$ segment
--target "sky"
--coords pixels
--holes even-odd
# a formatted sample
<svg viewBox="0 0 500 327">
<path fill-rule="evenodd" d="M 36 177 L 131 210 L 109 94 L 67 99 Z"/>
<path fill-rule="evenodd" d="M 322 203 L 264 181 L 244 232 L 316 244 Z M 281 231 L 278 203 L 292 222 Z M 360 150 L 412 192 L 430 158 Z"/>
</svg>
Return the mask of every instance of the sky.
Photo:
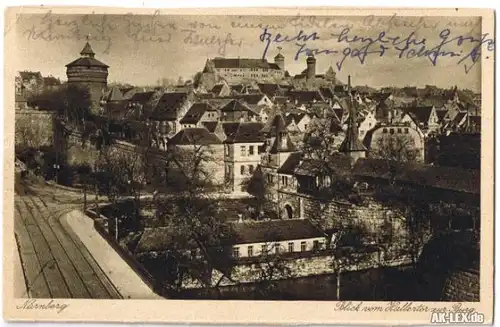
<svg viewBox="0 0 500 327">
<path fill-rule="evenodd" d="M 480 61 L 474 62 L 469 55 L 481 37 L 480 18 L 464 17 L 338 16 L 334 17 L 280 16 L 197 16 L 163 15 L 159 11 L 152 15 L 61 15 L 48 12 L 44 14 L 24 14 L 19 16 L 15 26 L 17 61 L 17 70 L 40 71 L 44 76 L 51 75 L 66 80 L 66 65 L 77 58 L 88 37 L 97 59 L 109 65 L 108 83 L 117 82 L 138 85 L 155 85 L 158 79 L 169 78 L 177 80 L 180 75 L 187 80 L 204 67 L 207 58 L 221 57 L 230 58 L 262 58 L 267 45 L 266 59 L 272 62 L 279 51 L 285 56 L 285 67 L 292 75 L 300 73 L 306 66 L 307 49 L 316 49 L 317 73 L 324 73 L 331 65 L 341 81 L 346 82 L 349 74 L 353 85 L 367 85 L 378 88 L 385 86 L 423 86 L 430 84 L 445 88 L 456 86 L 480 91 Z M 434 63 L 425 55 L 436 48 L 442 53 Z M 473 37 L 474 43 L 468 39 L 460 42 L 459 37 Z M 367 45 L 369 54 L 362 56 Z M 408 41 L 409 45 L 406 50 L 401 51 Z"/>
</svg>

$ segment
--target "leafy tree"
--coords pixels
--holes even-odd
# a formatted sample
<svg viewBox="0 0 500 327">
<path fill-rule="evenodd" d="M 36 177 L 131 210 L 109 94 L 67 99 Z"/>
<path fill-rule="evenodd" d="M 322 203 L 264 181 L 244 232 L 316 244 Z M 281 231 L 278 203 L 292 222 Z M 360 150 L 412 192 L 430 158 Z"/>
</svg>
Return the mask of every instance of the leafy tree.
<svg viewBox="0 0 500 327">
<path fill-rule="evenodd" d="M 91 98 L 88 89 L 75 85 L 66 84 L 65 86 L 57 89 L 47 90 L 34 96 L 28 101 L 40 108 L 55 111 L 58 116 L 75 125 L 78 126 L 91 118 Z"/>
</svg>

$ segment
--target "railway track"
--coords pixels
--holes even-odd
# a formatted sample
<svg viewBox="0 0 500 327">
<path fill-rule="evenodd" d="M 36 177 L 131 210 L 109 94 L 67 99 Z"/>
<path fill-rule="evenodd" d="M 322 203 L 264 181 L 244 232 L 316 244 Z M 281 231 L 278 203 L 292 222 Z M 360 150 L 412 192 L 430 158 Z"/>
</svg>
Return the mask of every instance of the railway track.
<svg viewBox="0 0 500 327">
<path fill-rule="evenodd" d="M 30 192 L 24 195 L 15 195 L 15 231 L 28 292 L 27 296 L 37 298 L 78 298 L 109 299 L 122 298 L 119 293 L 85 246 L 62 218 L 66 214 L 82 206 L 81 204 L 67 203 L 68 204 L 55 203 Z"/>
</svg>

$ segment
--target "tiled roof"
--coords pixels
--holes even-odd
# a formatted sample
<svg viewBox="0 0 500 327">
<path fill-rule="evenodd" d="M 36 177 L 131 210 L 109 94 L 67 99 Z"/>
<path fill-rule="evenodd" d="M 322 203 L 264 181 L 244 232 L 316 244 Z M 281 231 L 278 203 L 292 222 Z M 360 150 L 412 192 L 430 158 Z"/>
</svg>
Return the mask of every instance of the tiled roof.
<svg viewBox="0 0 500 327">
<path fill-rule="evenodd" d="M 330 157 L 328 162 L 322 160 L 312 159 L 306 159 L 302 161 L 295 171 L 295 174 L 305 176 L 310 176 L 314 177 L 323 174 L 328 173 L 332 175 L 345 175 L 350 173 L 351 169 L 352 159 L 350 156 L 340 153 L 336 153 Z"/>
<path fill-rule="evenodd" d="M 320 86 L 319 91 L 325 99 L 326 98 L 330 98 L 330 99 L 335 97 L 335 95 L 333 89 L 330 87 L 321 87 Z"/>
<path fill-rule="evenodd" d="M 125 100 L 121 92 L 117 86 L 113 86 L 105 96 L 104 95 L 104 100 L 110 102 L 116 102 Z"/>
<path fill-rule="evenodd" d="M 439 122 L 442 122 L 447 113 L 447 110 L 436 110 L 436 112 L 438 119 Z"/>
<path fill-rule="evenodd" d="M 298 152 L 292 152 L 287 159 L 281 166 L 278 170 L 277 172 L 281 174 L 285 174 L 292 175 L 294 174 L 295 170 L 298 166 L 302 157 L 302 153 Z"/>
<path fill-rule="evenodd" d="M 81 57 L 66 65 L 66 67 L 77 67 L 81 66 L 86 67 L 94 67 L 109 68 L 109 66 L 94 58 L 88 57 Z"/>
<path fill-rule="evenodd" d="M 263 132 L 267 134 L 269 136 L 276 136 L 279 132 L 286 131 L 287 124 L 283 116 L 279 111 L 273 118 L 272 120 L 269 119 L 263 129 Z"/>
<path fill-rule="evenodd" d="M 241 92 L 245 91 L 246 87 L 245 86 L 241 84 L 236 84 L 238 85 L 230 85 L 231 92 L 232 91 L 233 91 L 237 93 L 243 93 Z"/>
<path fill-rule="evenodd" d="M 218 121 L 208 121 L 206 122 L 202 122 L 202 124 L 210 133 L 214 133 L 216 129 L 216 128 L 219 123 Z"/>
<path fill-rule="evenodd" d="M 433 108 L 432 106 L 427 106 L 425 107 L 409 107 L 403 108 L 404 112 L 410 115 L 410 117 L 414 119 L 417 123 L 422 123 L 427 124 L 428 121 Z"/>
<path fill-rule="evenodd" d="M 277 95 L 282 93 L 282 91 L 279 85 L 278 84 L 266 83 L 259 83 L 258 86 L 259 90 L 264 94 L 271 98 Z"/>
<path fill-rule="evenodd" d="M 182 106 L 187 97 L 187 93 L 183 92 L 174 92 L 170 93 L 165 93 L 162 95 L 152 113 L 151 118 L 157 120 L 174 120 L 178 118 L 177 113 L 178 109 Z"/>
<path fill-rule="evenodd" d="M 210 92 L 215 94 L 219 94 L 224 86 L 224 84 L 218 84 L 214 85 L 214 86 Z"/>
<path fill-rule="evenodd" d="M 241 95 L 237 96 L 237 99 L 241 100 L 249 104 L 255 105 L 256 104 L 260 101 L 261 101 L 264 96 L 261 94 L 255 93 L 257 94 L 251 94 Z"/>
<path fill-rule="evenodd" d="M 467 193 L 476 194 L 480 194 L 480 171 L 453 167 L 436 166 L 415 164 L 383 159 L 365 158 L 361 158 L 355 164 L 353 168 L 353 173 L 358 176 L 375 178 L 388 179 L 425 186 Z"/>
<path fill-rule="evenodd" d="M 211 105 L 205 102 L 198 102 L 193 104 L 184 116 L 180 121 L 181 124 L 197 124 L 203 115 L 206 111 L 215 111 L 215 108 L 211 106 Z"/>
<path fill-rule="evenodd" d="M 90 44 L 87 42 L 84 47 L 81 51 L 80 54 L 83 55 L 88 55 L 92 56 L 95 55 L 95 54 Z"/>
<path fill-rule="evenodd" d="M 221 109 L 222 112 L 231 112 L 246 111 L 254 113 L 253 112 L 253 110 L 249 107 L 246 105 L 235 99 L 233 99 L 228 103 L 224 105 Z"/>
<path fill-rule="evenodd" d="M 288 134 L 286 134 L 287 135 L 284 135 L 285 139 L 285 143 L 283 143 L 281 138 L 280 137 L 276 137 L 270 149 L 269 148 L 269 153 L 274 154 L 281 152 L 292 152 L 297 151 L 297 150 L 294 144 L 290 138 Z"/>
<path fill-rule="evenodd" d="M 213 61 L 214 67 L 219 69 L 222 68 L 240 68 L 244 69 L 257 68 L 279 70 L 279 68 L 275 63 L 270 63 L 264 59 L 259 59 L 237 58 L 215 58 L 211 60 Z"/>
<path fill-rule="evenodd" d="M 262 133 L 263 124 L 258 122 L 239 122 L 235 123 L 231 122 L 229 123 L 223 123 L 223 130 L 227 137 L 225 141 L 227 143 L 257 143 L 264 142 L 265 138 L 263 132 Z"/>
<path fill-rule="evenodd" d="M 230 228 L 232 237 L 231 238 L 231 243 L 235 245 L 240 244 L 244 244 L 274 242 L 314 238 L 325 237 L 325 234 L 308 220 L 304 219 L 290 219 L 288 220 L 252 221 L 244 222 L 231 223 Z"/>
<path fill-rule="evenodd" d="M 315 101 L 323 101 L 325 100 L 321 94 L 317 91 L 289 91 L 287 95 L 293 101 L 297 101 L 299 105 L 300 104 L 309 103 Z"/>
<path fill-rule="evenodd" d="M 204 127 L 198 128 L 186 128 L 181 130 L 176 134 L 168 141 L 168 145 L 206 145 L 221 144 L 222 142 L 218 137 L 211 133 Z"/>
<path fill-rule="evenodd" d="M 153 96 L 155 92 L 153 91 L 149 91 L 151 92 L 138 92 L 133 95 L 129 100 L 130 103 L 137 103 L 144 104 L 149 101 L 150 101 Z"/>
</svg>

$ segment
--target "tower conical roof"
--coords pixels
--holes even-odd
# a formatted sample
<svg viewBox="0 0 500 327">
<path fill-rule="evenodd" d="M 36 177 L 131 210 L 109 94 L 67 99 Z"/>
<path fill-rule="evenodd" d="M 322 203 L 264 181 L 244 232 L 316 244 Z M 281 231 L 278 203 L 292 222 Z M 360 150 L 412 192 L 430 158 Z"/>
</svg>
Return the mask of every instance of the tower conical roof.
<svg viewBox="0 0 500 327">
<path fill-rule="evenodd" d="M 87 41 L 84 47 L 80 53 L 83 56 L 88 56 L 93 57 L 95 54 L 91 46 Z"/>
<path fill-rule="evenodd" d="M 284 56 L 280 53 L 279 53 L 274 57 L 275 61 L 277 59 L 284 59 Z"/>
<path fill-rule="evenodd" d="M 349 125 L 346 134 L 345 138 L 339 148 L 339 152 L 350 153 L 348 152 L 362 151 L 366 151 L 367 149 L 359 139 L 357 124 L 357 110 L 356 105 L 353 100 L 350 93 L 348 101 L 343 102 L 348 105 L 349 113 Z"/>
</svg>

